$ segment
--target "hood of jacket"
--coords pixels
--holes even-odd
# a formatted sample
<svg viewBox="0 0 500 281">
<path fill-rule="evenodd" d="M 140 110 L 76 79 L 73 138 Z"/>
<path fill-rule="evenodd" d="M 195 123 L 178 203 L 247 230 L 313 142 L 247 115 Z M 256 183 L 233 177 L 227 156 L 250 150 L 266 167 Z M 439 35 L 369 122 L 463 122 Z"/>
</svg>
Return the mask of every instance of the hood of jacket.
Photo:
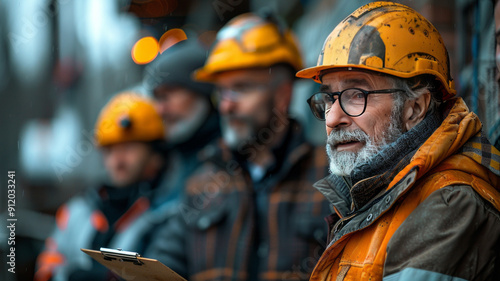
<svg viewBox="0 0 500 281">
<path fill-rule="evenodd" d="M 482 125 L 477 115 L 469 110 L 462 98 L 457 98 L 447 101 L 446 116 L 441 125 L 420 147 L 412 158 L 410 164 L 394 177 L 387 189 L 389 189 L 402 178 L 411 170 L 417 168 L 418 170 L 416 177 L 418 179 L 429 173 L 445 170 L 458 170 L 470 174 L 483 180 L 500 190 L 500 153 L 487 139 L 481 132 Z"/>
</svg>

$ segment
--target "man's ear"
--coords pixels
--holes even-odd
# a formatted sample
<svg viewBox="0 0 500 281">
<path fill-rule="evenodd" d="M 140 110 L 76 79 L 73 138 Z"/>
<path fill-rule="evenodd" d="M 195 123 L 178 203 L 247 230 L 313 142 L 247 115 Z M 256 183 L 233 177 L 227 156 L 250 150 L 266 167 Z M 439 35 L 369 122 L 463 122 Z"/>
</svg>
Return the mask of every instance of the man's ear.
<svg viewBox="0 0 500 281">
<path fill-rule="evenodd" d="M 405 127 L 406 131 L 408 131 L 422 121 L 425 117 L 429 107 L 431 96 L 431 92 L 426 92 L 419 97 L 413 100 L 407 101 L 404 107 L 403 116 L 403 123 Z"/>
</svg>

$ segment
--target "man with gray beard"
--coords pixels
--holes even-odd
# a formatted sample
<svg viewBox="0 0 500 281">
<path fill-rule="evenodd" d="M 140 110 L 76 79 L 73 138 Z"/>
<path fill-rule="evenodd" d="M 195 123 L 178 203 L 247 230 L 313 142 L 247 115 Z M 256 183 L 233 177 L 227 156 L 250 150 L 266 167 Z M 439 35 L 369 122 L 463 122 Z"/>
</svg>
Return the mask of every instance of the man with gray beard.
<svg viewBox="0 0 500 281">
<path fill-rule="evenodd" d="M 312 79 L 321 84 L 320 92 L 313 94 L 308 100 L 312 113 L 319 119 L 325 121 L 328 138 L 327 145 L 331 174 L 314 185 L 334 206 L 335 213 L 328 217 L 329 235 L 328 245 L 311 276 L 312 280 L 497 280 L 500 272 L 500 152 L 491 145 L 481 131 L 481 123 L 476 115 L 469 111 L 463 100 L 455 97 L 454 83 L 450 75 L 448 54 L 438 31 L 422 16 L 412 9 L 400 4 L 389 2 L 373 2 L 358 9 L 341 22 L 326 39 L 317 66 L 298 71 L 297 76 Z"/>
</svg>

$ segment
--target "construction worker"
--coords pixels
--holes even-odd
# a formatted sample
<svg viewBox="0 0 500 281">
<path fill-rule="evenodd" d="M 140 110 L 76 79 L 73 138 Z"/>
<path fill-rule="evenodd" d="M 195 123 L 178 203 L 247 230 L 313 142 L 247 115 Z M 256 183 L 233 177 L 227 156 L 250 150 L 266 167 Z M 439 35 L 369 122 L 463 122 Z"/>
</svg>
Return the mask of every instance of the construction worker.
<svg viewBox="0 0 500 281">
<path fill-rule="evenodd" d="M 209 81 L 217 86 L 216 99 L 221 117 L 221 127 L 223 138 L 202 151 L 206 161 L 188 180 L 186 187 L 187 198 L 181 206 L 179 214 L 156 233 L 155 241 L 146 253 L 148 257 L 156 258 L 189 280 L 308 280 L 312 266 L 323 250 L 326 234 L 324 226 L 324 217 L 331 212 L 329 204 L 312 186 L 313 182 L 327 174 L 327 163 L 324 149 L 314 147 L 306 142 L 302 127 L 288 115 L 295 72 L 302 64 L 299 48 L 291 31 L 277 23 L 272 17 L 244 14 L 233 19 L 218 32 L 216 42 L 203 67 L 196 71 L 195 78 L 200 81 Z"/>
<path fill-rule="evenodd" d="M 166 126 L 166 132 L 169 137 L 167 141 L 169 149 L 168 158 L 169 167 L 165 177 L 165 182 L 173 190 L 172 194 L 183 195 L 187 177 L 200 165 L 199 151 L 215 139 L 220 137 L 219 116 L 212 103 L 210 98 L 215 88 L 211 84 L 193 81 L 192 72 L 204 64 L 206 57 L 206 50 L 194 39 L 187 39 L 176 44 L 165 51 L 150 65 L 146 68 L 143 83 L 148 95 L 152 97 L 156 107 Z"/>
<path fill-rule="evenodd" d="M 480 119 L 469 110 L 462 99 L 454 97 L 456 93 L 450 71 L 448 54 L 440 34 L 430 22 L 411 8 L 392 2 L 373 2 L 358 9 L 336 26 L 326 40 L 316 66 L 299 71 L 296 76 L 311 79 L 321 84 L 320 92 L 313 94 L 308 101 L 312 112 L 319 119 L 325 121 L 331 174 L 314 185 L 334 206 L 335 212 L 328 218 L 329 230 L 328 246 L 312 273 L 311 280 L 498 280 L 500 272 L 500 152 L 493 147 L 482 132 Z"/>
<path fill-rule="evenodd" d="M 116 96 L 102 109 L 95 127 L 95 142 L 101 152 L 104 166 L 109 176 L 109 184 L 105 184 L 95 189 L 88 190 L 84 195 L 75 197 L 58 209 L 56 216 L 56 230 L 46 241 L 45 248 L 38 258 L 35 280 L 117 280 L 115 275 L 83 253 L 79 248 L 97 249 L 101 247 L 126 249 L 132 251 L 142 252 L 147 245 L 149 236 L 156 225 L 163 221 L 164 213 L 162 209 L 168 201 L 165 196 L 165 191 L 160 185 L 162 173 L 165 169 L 164 156 L 165 129 L 162 120 L 156 111 L 153 102 L 140 95 L 126 92 Z"/>
</svg>

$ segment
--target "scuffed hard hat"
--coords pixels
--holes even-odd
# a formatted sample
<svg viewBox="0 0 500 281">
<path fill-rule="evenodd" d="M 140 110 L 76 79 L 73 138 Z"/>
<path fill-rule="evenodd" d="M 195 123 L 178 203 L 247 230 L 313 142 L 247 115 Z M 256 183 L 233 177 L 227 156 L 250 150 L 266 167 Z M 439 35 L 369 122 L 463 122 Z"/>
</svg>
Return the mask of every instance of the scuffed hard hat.
<svg viewBox="0 0 500 281">
<path fill-rule="evenodd" d="M 321 84 L 321 74 L 327 70 L 345 68 L 364 69 L 404 78 L 409 78 L 424 74 L 431 74 L 442 84 L 443 100 L 449 99 L 455 95 L 454 82 L 450 75 L 449 56 L 440 34 L 430 22 L 414 10 L 401 4 L 390 2 L 374 2 L 359 8 L 341 22 L 330 34 L 327 38 L 318 59 L 317 66 L 304 69 L 297 73 L 297 77 L 312 79 Z"/>
<path fill-rule="evenodd" d="M 226 71 L 249 68 L 268 67 L 278 64 L 287 64 L 297 71 L 303 67 L 299 46 L 291 30 L 283 28 L 274 21 L 251 13 L 247 13 L 236 17 L 232 20 L 218 32 L 215 44 L 207 60 L 206 64 L 195 72 L 195 78 L 200 81 L 204 81 L 213 82 L 216 74 Z"/>
</svg>

